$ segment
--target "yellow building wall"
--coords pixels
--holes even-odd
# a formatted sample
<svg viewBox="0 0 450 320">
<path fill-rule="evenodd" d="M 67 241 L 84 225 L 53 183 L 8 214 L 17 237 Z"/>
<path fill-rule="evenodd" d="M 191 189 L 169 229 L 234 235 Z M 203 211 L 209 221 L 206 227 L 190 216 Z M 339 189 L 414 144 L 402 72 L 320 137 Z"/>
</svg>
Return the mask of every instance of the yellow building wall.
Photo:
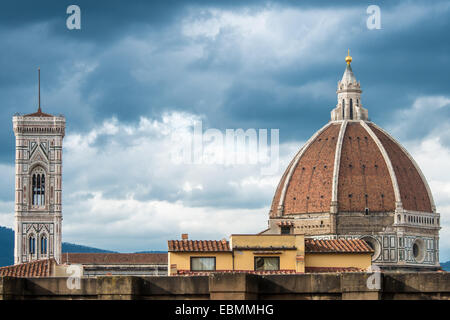
<svg viewBox="0 0 450 320">
<path fill-rule="evenodd" d="M 298 272 L 304 272 L 304 235 L 232 235 L 230 239 L 230 245 L 234 250 L 234 270 L 245 271 L 254 270 L 254 258 L 258 256 L 269 257 L 280 257 L 280 270 L 295 270 Z M 262 251 L 273 251 L 279 253 L 261 253 L 257 252 L 256 248 L 261 248 Z M 279 250 L 275 247 L 296 247 L 289 250 L 285 249 Z M 241 247 L 249 247 L 248 249 Z M 270 249 L 270 247 L 274 247 L 274 249 Z"/>
<path fill-rule="evenodd" d="M 305 254 L 304 241 L 304 235 L 232 235 L 230 239 L 230 245 L 233 250 L 232 252 L 169 252 L 168 259 L 169 274 L 176 274 L 176 270 L 190 270 L 190 257 L 216 257 L 216 271 L 226 270 L 245 271 L 254 270 L 254 258 L 258 256 L 271 257 L 280 257 L 280 270 L 294 270 L 297 272 L 304 272 L 306 267 L 353 267 L 362 269 L 366 269 L 371 266 L 371 254 L 365 253 L 309 253 Z M 277 249 L 277 247 L 284 247 L 296 249 Z M 258 249 L 267 252 L 263 253 L 258 252 Z"/>
<path fill-rule="evenodd" d="M 248 246 L 249 247 L 281 247 L 283 246 L 288 247 L 292 247 L 296 246 L 297 250 L 304 251 L 304 235 L 232 235 L 230 238 L 230 244 L 231 248 Z"/>
<path fill-rule="evenodd" d="M 233 270 L 232 260 L 232 256 L 231 252 L 168 252 L 168 265 L 170 274 L 172 274 L 171 270 L 171 266 L 176 265 L 176 270 L 190 270 L 190 257 L 216 257 L 216 270 Z"/>
<path fill-rule="evenodd" d="M 280 257 L 280 270 L 296 270 L 296 250 L 287 250 L 283 251 L 279 254 L 263 254 L 255 252 L 251 250 L 244 250 L 240 251 L 236 250 L 234 253 L 235 270 L 239 270 L 243 271 L 254 270 L 254 257 Z"/>
<path fill-rule="evenodd" d="M 371 254 L 365 253 L 351 253 L 353 254 L 345 253 L 307 253 L 305 257 L 305 267 L 354 267 L 364 269 L 366 269 L 371 266 Z"/>
</svg>

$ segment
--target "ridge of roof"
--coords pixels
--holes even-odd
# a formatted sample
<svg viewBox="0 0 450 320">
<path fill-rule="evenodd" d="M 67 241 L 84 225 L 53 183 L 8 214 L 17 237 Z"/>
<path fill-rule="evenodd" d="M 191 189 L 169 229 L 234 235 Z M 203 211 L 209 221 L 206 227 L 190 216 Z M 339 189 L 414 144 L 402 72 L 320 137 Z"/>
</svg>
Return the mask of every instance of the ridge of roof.
<svg viewBox="0 0 450 320">
<path fill-rule="evenodd" d="M 225 240 L 168 240 L 168 251 L 171 252 L 231 252 L 229 242 Z"/>
</svg>

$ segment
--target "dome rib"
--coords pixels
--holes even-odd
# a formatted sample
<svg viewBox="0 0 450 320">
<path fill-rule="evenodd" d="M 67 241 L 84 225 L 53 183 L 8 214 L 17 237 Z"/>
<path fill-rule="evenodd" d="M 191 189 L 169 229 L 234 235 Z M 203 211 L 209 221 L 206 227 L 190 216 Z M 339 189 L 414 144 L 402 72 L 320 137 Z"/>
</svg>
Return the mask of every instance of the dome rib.
<svg viewBox="0 0 450 320">
<path fill-rule="evenodd" d="M 369 134 L 359 121 L 349 121 L 344 135 L 343 140 L 339 170 L 338 199 L 338 213 L 349 212 L 365 212 L 366 208 L 373 212 L 395 212 L 395 195 L 391 177 L 385 160 L 375 141 Z"/>
<path fill-rule="evenodd" d="M 275 217 L 280 214 L 278 214 L 278 208 L 279 202 L 281 195 L 282 186 L 283 186 L 289 171 L 293 164 L 296 158 L 295 156 L 290 162 L 278 184 L 273 198 L 269 215 L 271 217 Z M 298 154 L 304 147 L 304 146 L 296 153 Z"/>
<path fill-rule="evenodd" d="M 332 190 L 331 209 L 332 213 L 337 213 L 338 205 L 338 194 L 339 170 L 341 157 L 341 153 L 343 141 L 348 122 L 347 120 L 344 120 L 342 124 L 339 132 L 338 139 L 336 146 L 333 176 L 332 186 Z"/>
<path fill-rule="evenodd" d="M 396 209 L 400 209 L 402 208 L 402 204 L 400 195 L 400 191 L 396 175 L 391 161 L 384 147 L 381 142 L 377 136 L 366 123 L 365 121 L 360 121 L 360 122 L 362 126 L 367 132 L 373 140 L 377 146 L 383 157 L 388 169 L 392 184 L 394 191 L 396 205 Z"/>
<path fill-rule="evenodd" d="M 436 209 L 433 197 L 431 191 L 431 190 L 426 179 L 421 170 L 414 159 L 405 148 L 388 133 L 386 131 L 375 124 L 374 123 L 370 123 L 370 125 L 381 133 L 388 139 L 397 147 L 399 148 L 412 164 L 415 170 L 418 174 L 427 194 L 430 207 L 430 212 L 436 213 Z M 407 210 L 412 210 L 409 208 L 404 208 Z M 421 210 L 416 210 L 419 211 L 423 211 Z"/>
<path fill-rule="evenodd" d="M 302 157 L 305 152 L 321 133 L 325 131 L 328 128 L 334 124 L 329 122 L 316 132 L 306 143 L 300 150 L 295 157 L 292 166 L 288 170 L 288 174 L 284 182 L 280 197 L 276 216 L 282 216 L 284 212 L 284 205 L 286 194 L 287 189 L 291 180 L 293 174 L 297 166 L 299 161 Z"/>
</svg>

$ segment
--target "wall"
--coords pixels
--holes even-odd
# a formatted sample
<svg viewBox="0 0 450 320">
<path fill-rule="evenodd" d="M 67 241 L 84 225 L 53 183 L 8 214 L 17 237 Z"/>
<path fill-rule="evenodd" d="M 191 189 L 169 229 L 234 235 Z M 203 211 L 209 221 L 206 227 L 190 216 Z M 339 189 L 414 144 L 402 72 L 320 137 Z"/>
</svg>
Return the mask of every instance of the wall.
<svg viewBox="0 0 450 320">
<path fill-rule="evenodd" d="M 290 247 L 298 246 L 298 250 L 304 249 L 304 235 L 269 235 L 231 235 L 230 240 L 230 245 L 232 248 L 245 246 L 252 247 L 279 247 L 283 246 Z"/>
<path fill-rule="evenodd" d="M 354 254 L 338 253 L 340 254 L 332 253 L 307 253 L 305 257 L 305 267 L 354 267 L 359 268 L 364 270 L 371 266 L 371 254 L 364 254 L 362 253 Z"/>
<path fill-rule="evenodd" d="M 304 235 L 232 235 L 229 242 L 234 252 L 169 252 L 168 261 L 169 266 L 176 266 L 177 269 L 170 267 L 170 274 L 175 275 L 177 270 L 190 270 L 190 257 L 216 257 L 216 270 L 236 270 L 245 271 L 254 270 L 254 257 L 259 256 L 276 257 L 280 257 L 280 270 L 291 270 L 299 272 L 304 272 Z"/>
<path fill-rule="evenodd" d="M 422 272 L 420 273 L 386 273 L 380 274 L 379 289 L 369 289 L 367 283 L 371 275 L 367 273 L 340 273 L 280 275 L 261 275 L 238 273 L 214 273 L 208 276 L 176 276 L 152 277 L 111 276 L 81 279 L 79 289 L 67 289 L 67 278 L 22 278 L 0 277 L 0 300 L 28 299 L 32 300 L 47 299 L 199 299 L 349 299 L 443 299 L 450 300 L 450 274 L 445 272 Z"/>
<path fill-rule="evenodd" d="M 280 270 L 296 270 L 296 250 L 292 250 L 274 251 L 275 252 L 281 252 L 276 254 L 263 253 L 259 253 L 255 251 L 251 250 L 243 250 L 241 251 L 234 251 L 234 260 L 235 270 L 242 270 L 246 271 L 250 270 L 254 270 L 254 258 L 258 256 L 259 257 L 280 257 Z"/>
<path fill-rule="evenodd" d="M 299 272 L 304 272 L 304 235 L 232 235 L 230 238 L 230 244 L 233 248 L 234 260 L 234 270 L 254 270 L 254 257 L 259 256 L 276 257 L 280 257 L 280 270 L 293 270 Z M 282 249 L 283 247 L 288 249 Z"/>
<path fill-rule="evenodd" d="M 216 270 L 233 270 L 233 265 L 232 256 L 231 252 L 169 252 L 168 255 L 169 266 L 176 265 L 176 270 L 190 270 L 190 257 L 216 257 Z"/>
</svg>

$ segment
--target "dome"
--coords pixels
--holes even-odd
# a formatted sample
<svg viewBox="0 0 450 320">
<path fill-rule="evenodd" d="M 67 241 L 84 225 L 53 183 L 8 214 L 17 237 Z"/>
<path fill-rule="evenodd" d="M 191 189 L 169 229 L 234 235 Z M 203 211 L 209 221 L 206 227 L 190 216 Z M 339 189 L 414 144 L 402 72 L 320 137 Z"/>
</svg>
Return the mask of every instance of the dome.
<svg viewBox="0 0 450 320">
<path fill-rule="evenodd" d="M 331 120 L 313 135 L 298 152 L 287 167 L 276 189 L 269 212 L 268 229 L 261 232 L 267 234 L 304 234 L 307 238 L 326 239 L 364 239 L 374 250 L 373 263 L 382 269 L 435 270 L 439 269 L 439 244 L 440 216 L 435 207 L 430 189 L 424 176 L 411 155 L 392 137 L 384 130 L 369 120 L 368 110 L 363 107 L 361 100 L 361 86 L 351 68 L 352 57 L 348 55 L 345 60 L 347 65 L 343 75 L 337 86 L 337 105 L 331 112 Z"/>
<path fill-rule="evenodd" d="M 434 212 L 434 206 L 431 194 L 426 181 L 418 166 L 404 148 L 387 133 L 373 123 L 361 120 L 355 121 L 330 121 L 313 136 L 300 150 L 286 169 L 277 188 L 272 203 L 270 213 L 271 217 L 334 211 L 338 212 L 393 212 L 397 209 L 425 212 Z"/>
</svg>

